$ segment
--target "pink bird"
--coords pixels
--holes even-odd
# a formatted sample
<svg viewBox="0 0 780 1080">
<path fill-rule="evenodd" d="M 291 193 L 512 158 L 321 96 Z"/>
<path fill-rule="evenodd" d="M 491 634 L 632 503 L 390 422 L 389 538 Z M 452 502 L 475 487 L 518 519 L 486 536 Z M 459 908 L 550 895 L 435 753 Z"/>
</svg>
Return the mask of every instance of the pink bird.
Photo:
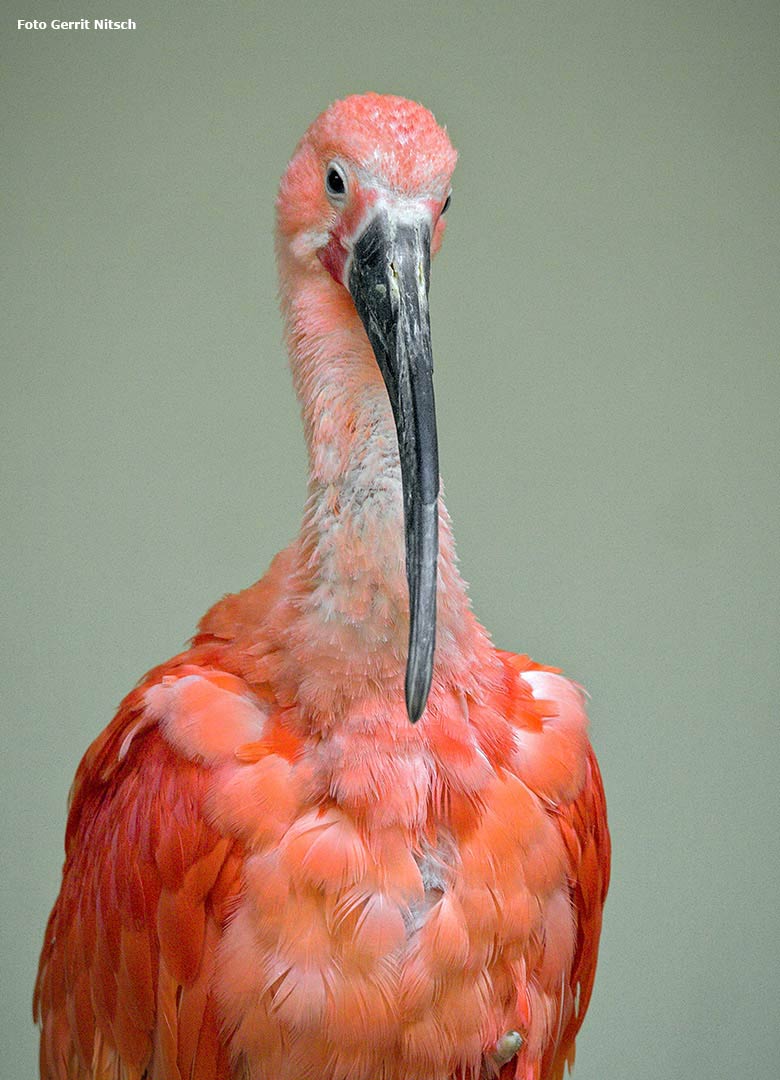
<svg viewBox="0 0 780 1080">
<path fill-rule="evenodd" d="M 555 670 L 497 649 L 473 614 L 455 560 L 451 525 L 440 493 L 428 305 L 429 261 L 442 242 L 456 153 L 429 111 L 402 98 L 366 94 L 335 103 L 307 130 L 284 174 L 279 195 L 277 242 L 283 316 L 309 452 L 309 493 L 300 533 L 257 584 L 216 604 L 204 617 L 189 649 L 147 674 L 82 759 L 71 792 L 62 887 L 47 927 L 33 1009 L 41 1028 L 40 1074 L 46 1080 L 474 1080 L 481 1077 L 557 1080 L 569 1062 L 591 994 L 610 862 L 603 787 L 587 734 L 582 692 Z"/>
</svg>

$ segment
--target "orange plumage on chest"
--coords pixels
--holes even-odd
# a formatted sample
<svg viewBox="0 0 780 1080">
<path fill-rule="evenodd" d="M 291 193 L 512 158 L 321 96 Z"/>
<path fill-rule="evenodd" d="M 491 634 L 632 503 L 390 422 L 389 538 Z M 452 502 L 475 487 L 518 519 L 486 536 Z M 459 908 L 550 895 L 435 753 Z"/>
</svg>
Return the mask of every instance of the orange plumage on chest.
<svg viewBox="0 0 780 1080">
<path fill-rule="evenodd" d="M 596 953 L 587 953 L 606 887 L 605 829 L 598 773 L 586 740 L 579 691 L 561 677 L 504 653 L 502 686 L 481 706 L 451 692 L 432 700 L 429 724 L 414 728 L 379 709 L 316 739 L 301 736 L 292 710 L 271 712 L 243 680 L 201 663 L 174 664 L 131 695 L 114 724 L 88 753 L 75 789 L 70 832 L 82 834 L 72 857 L 84 864 L 52 915 L 57 927 L 70 926 L 64 958 L 65 1014 L 80 1018 L 94 1001 L 96 1017 L 76 1032 L 71 1053 L 85 1061 L 94 1042 L 139 1068 L 152 1057 L 152 1076 L 185 1076 L 190 1062 L 240 1060 L 247 1077 L 282 1080 L 308 1074 L 338 1078 L 442 1078 L 499 1071 L 490 1054 L 508 1031 L 522 1035 L 519 1076 L 540 1077 L 557 1056 L 561 1067 L 589 995 Z M 59 1011 L 48 999 L 60 982 L 43 954 L 38 1004 L 51 1024 Z M 100 831 L 106 857 L 86 866 L 83 830 Z M 152 771 L 158 783 L 139 805 L 139 782 Z M 168 1007 L 168 1037 L 151 1018 Z M 85 949 L 95 956 L 89 971 L 76 970 Z M 142 825 L 149 830 L 139 851 L 132 847 Z M 97 919 L 88 915 L 97 897 Z"/>
</svg>

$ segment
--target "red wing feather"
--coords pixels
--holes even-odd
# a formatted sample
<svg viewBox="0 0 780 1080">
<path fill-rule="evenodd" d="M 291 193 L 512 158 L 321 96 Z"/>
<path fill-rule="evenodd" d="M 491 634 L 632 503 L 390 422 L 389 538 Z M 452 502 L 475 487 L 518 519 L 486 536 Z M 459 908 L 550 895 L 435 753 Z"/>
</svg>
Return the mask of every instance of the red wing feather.
<svg viewBox="0 0 780 1080">
<path fill-rule="evenodd" d="M 41 1027 L 41 1077 L 45 1080 L 99 1080 L 120 1075 L 139 1079 L 148 1074 L 159 1080 L 188 1080 L 192 1077 L 229 1080 L 228 1056 L 219 1032 L 211 987 L 215 948 L 240 874 L 241 856 L 202 816 L 209 771 L 177 755 L 143 711 L 143 687 L 127 697 L 116 718 L 89 748 L 78 770 L 71 795 L 62 888 L 48 923 L 34 997 L 34 1014 Z"/>
<path fill-rule="evenodd" d="M 545 1058 L 541 1072 L 542 1080 L 561 1080 L 566 1063 L 571 1068 L 574 1062 L 575 1040 L 589 1005 L 595 977 L 603 908 L 609 883 L 611 849 L 607 821 L 603 783 L 594 752 L 589 747 L 586 768 L 586 781 L 577 800 L 556 809 L 557 821 L 569 854 L 572 871 L 570 879 L 571 899 L 576 918 L 576 946 L 568 987 L 564 989 L 564 1002 L 567 997 L 572 1003 L 558 1041 Z"/>
</svg>

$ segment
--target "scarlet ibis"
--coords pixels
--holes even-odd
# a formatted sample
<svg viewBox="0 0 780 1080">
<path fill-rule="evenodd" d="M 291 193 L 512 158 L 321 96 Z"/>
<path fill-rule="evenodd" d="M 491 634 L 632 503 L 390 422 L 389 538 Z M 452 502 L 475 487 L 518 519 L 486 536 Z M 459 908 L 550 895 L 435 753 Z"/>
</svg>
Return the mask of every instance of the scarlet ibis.
<svg viewBox="0 0 780 1080">
<path fill-rule="evenodd" d="M 495 1076 L 542 1080 L 562 1077 L 591 995 L 609 867 L 609 846 L 602 781 L 587 735 L 582 692 L 556 670 L 496 649 L 473 614 L 455 562 L 450 520 L 440 498 L 428 309 L 429 261 L 441 244 L 456 155 L 446 133 L 424 107 L 397 97 L 368 94 L 335 103 L 314 122 L 299 144 L 280 184 L 277 241 L 282 310 L 309 452 L 309 493 L 300 533 L 258 583 L 217 603 L 203 619 L 189 649 L 146 674 L 86 753 L 71 790 L 62 886 L 46 932 L 33 1004 L 41 1029 L 40 1070 L 43 1080 L 464 1080 Z"/>
</svg>

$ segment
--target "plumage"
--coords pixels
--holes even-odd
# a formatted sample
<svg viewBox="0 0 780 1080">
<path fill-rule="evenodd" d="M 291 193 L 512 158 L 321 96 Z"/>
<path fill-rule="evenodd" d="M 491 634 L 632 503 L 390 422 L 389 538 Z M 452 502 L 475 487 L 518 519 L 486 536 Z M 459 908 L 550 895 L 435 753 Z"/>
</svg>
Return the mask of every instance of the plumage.
<svg viewBox="0 0 780 1080">
<path fill-rule="evenodd" d="M 277 244 L 291 362 L 309 447 L 310 487 L 301 532 L 259 583 L 214 605 L 187 650 L 149 673 L 121 704 L 117 715 L 84 755 L 71 791 L 62 886 L 47 928 L 34 999 L 43 1080 L 437 1080 L 484 1077 L 559 1080 L 590 1000 L 610 862 L 603 786 L 588 738 L 582 691 L 556 670 L 496 649 L 472 612 L 455 561 L 449 517 L 439 499 L 436 606 L 418 608 L 437 635 L 429 693 L 422 675 L 411 674 L 410 595 L 416 534 L 409 534 L 410 475 L 398 452 L 406 417 L 395 417 L 372 346 L 345 283 L 366 220 L 423 221 L 434 253 L 444 235 L 441 215 L 456 157 L 446 134 L 423 107 L 397 98 L 366 95 L 337 103 L 318 119 L 298 146 L 281 185 Z M 347 189 L 328 198 L 322 182 L 335 161 Z M 413 721 L 422 686 L 424 711 Z"/>
</svg>

